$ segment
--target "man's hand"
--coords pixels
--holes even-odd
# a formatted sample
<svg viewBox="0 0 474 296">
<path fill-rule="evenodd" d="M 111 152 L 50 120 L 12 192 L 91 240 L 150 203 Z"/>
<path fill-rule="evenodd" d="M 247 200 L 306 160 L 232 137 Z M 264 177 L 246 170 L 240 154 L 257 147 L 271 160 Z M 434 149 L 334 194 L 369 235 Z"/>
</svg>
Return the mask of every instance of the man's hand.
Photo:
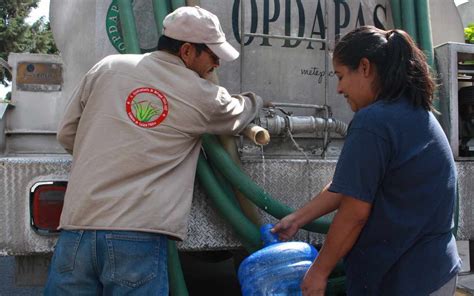
<svg viewBox="0 0 474 296">
<path fill-rule="evenodd" d="M 291 214 L 286 216 L 282 219 L 272 228 L 271 232 L 274 233 L 278 234 L 280 239 L 284 241 L 286 241 L 290 239 L 296 234 L 300 227 L 297 224 L 295 220 L 294 214 Z"/>
</svg>

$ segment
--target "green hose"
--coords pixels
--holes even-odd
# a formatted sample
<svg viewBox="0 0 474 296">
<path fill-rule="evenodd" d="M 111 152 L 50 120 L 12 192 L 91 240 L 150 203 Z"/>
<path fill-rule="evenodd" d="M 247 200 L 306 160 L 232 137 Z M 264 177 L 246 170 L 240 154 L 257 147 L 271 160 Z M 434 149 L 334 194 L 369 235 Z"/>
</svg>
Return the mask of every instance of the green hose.
<svg viewBox="0 0 474 296">
<path fill-rule="evenodd" d="M 253 224 L 258 225 L 262 224 L 258 210 L 256 206 L 249 200 L 239 191 L 234 189 L 234 195 L 241 209 L 244 214 Z M 236 165 L 236 166 L 241 167 L 240 155 L 239 157 L 237 146 L 234 140 L 234 137 L 229 135 L 220 135 L 218 137 L 221 144 L 230 157 Z"/>
<path fill-rule="evenodd" d="M 396 28 L 402 28 L 402 21 L 401 8 L 401 4 L 400 0 L 391 0 L 392 17 L 393 19 L 395 29 Z"/>
<path fill-rule="evenodd" d="M 208 164 L 212 170 L 214 176 L 217 182 L 220 186 L 223 192 L 225 197 L 232 203 L 234 207 L 240 209 L 241 211 L 241 208 L 237 200 L 231 184 L 226 180 L 214 165 Z M 260 225 L 258 224 L 252 223 L 255 225 Z"/>
<path fill-rule="evenodd" d="M 429 9 L 428 0 L 416 0 L 415 3 L 416 20 L 419 40 L 420 47 L 425 53 L 427 57 L 427 61 L 432 68 L 434 67 L 433 48 L 432 38 L 431 31 L 431 24 L 429 15 Z"/>
<path fill-rule="evenodd" d="M 126 53 L 140 54 L 141 50 L 139 45 L 137 31 L 133 11 L 132 2 L 129 0 L 117 0 L 117 4 L 119 9 L 120 21 L 121 28 L 126 49 Z"/>
<path fill-rule="evenodd" d="M 206 156 L 203 156 L 207 163 L 211 169 L 215 179 L 217 183 L 222 190 L 224 194 L 224 195 L 234 206 L 236 208 L 240 209 L 240 206 L 235 195 L 234 190 L 230 184 L 219 171 L 215 166 L 208 163 L 205 157 Z M 258 224 L 253 223 L 256 225 Z"/>
<path fill-rule="evenodd" d="M 175 241 L 168 239 L 168 265 L 169 283 L 170 295 L 177 296 L 188 296 L 189 294 L 185 282 L 176 245 Z"/>
<path fill-rule="evenodd" d="M 168 0 L 152 0 L 153 5 L 153 9 L 156 27 L 157 27 L 158 36 L 159 38 L 162 34 L 163 30 L 163 21 L 166 16 L 170 11 L 170 7 L 169 2 Z"/>
<path fill-rule="evenodd" d="M 261 209 L 268 213 L 274 217 L 280 219 L 294 211 L 293 209 L 275 200 L 267 193 L 253 182 L 240 168 L 236 166 L 214 136 L 206 134 L 202 136 L 202 144 L 211 163 L 216 166 L 225 178 L 236 188 Z M 307 230 L 319 233 L 327 233 L 332 219 L 325 216 L 306 225 L 303 228 Z"/>
<path fill-rule="evenodd" d="M 416 43 L 418 43 L 418 41 L 417 30 L 416 25 L 415 4 L 413 0 L 401 0 L 401 12 L 403 29 L 409 34 Z"/>
<path fill-rule="evenodd" d="M 199 157 L 197 167 L 197 176 L 201 185 L 205 190 L 208 196 L 212 201 L 216 208 L 224 219 L 232 226 L 234 230 L 241 239 L 245 248 L 250 252 L 253 252 L 261 248 L 260 232 L 256 226 L 246 218 L 237 206 L 229 200 L 219 183 L 216 179 L 207 161 L 201 154 Z"/>
</svg>

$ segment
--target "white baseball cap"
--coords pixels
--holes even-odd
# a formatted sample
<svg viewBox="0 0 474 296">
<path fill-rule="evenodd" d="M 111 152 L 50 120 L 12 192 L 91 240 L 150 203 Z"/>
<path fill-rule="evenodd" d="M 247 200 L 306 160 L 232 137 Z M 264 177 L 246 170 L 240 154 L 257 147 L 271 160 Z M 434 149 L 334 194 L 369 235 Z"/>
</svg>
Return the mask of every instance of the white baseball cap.
<svg viewBox="0 0 474 296">
<path fill-rule="evenodd" d="M 197 6 L 185 6 L 177 9 L 166 16 L 163 22 L 163 35 L 177 40 L 195 43 L 203 43 L 207 45 L 211 51 L 224 61 L 232 61 L 238 58 L 239 53 L 231 44 L 226 41 L 225 35 L 221 27 L 217 16 L 206 10 Z"/>
</svg>

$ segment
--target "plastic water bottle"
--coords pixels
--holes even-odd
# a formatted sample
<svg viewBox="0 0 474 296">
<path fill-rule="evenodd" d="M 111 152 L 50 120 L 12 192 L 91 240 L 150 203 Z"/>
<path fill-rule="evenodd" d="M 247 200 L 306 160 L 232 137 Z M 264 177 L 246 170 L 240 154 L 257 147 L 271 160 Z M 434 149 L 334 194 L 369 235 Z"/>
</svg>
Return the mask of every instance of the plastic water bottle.
<svg viewBox="0 0 474 296">
<path fill-rule="evenodd" d="M 303 295 L 300 286 L 303 278 L 306 272 L 318 254 L 316 249 L 312 246 L 303 242 L 281 242 L 276 234 L 271 233 L 272 224 L 265 224 L 260 229 L 262 239 L 264 243 L 264 248 L 252 254 L 243 261 L 240 266 L 238 272 L 238 276 L 243 296 L 276 295 Z"/>
</svg>

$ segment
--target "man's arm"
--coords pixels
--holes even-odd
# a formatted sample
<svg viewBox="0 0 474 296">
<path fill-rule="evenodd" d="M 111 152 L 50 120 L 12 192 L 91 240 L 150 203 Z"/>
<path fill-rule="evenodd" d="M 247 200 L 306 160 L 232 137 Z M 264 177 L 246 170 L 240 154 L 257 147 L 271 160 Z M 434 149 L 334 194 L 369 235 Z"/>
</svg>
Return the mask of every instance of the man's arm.
<svg viewBox="0 0 474 296">
<path fill-rule="evenodd" d="M 263 105 L 263 100 L 256 94 L 249 92 L 236 95 L 230 95 L 225 88 L 220 87 L 218 97 L 216 101 L 216 106 L 210 118 L 208 133 L 217 134 L 236 134 L 240 132 L 258 116 L 259 112 Z"/>
<path fill-rule="evenodd" d="M 85 101 L 85 93 L 89 93 L 86 90 L 87 85 L 87 81 L 86 77 L 84 77 L 74 91 L 68 104 L 62 119 L 59 124 L 57 135 L 57 139 L 66 151 L 70 154 L 72 154 L 78 125 L 84 107 Z"/>
<path fill-rule="evenodd" d="M 279 234 L 280 239 L 287 240 L 294 236 L 299 229 L 313 220 L 318 218 L 337 209 L 339 207 L 343 194 L 334 193 L 327 190 L 329 189 L 330 183 L 325 186 L 321 192 L 305 205 L 301 208 L 293 213 L 286 216 L 280 222 L 276 224 L 272 230 L 272 232 Z"/>
<path fill-rule="evenodd" d="M 371 212 L 372 204 L 354 198 L 350 196 L 343 196 L 337 213 L 331 225 L 322 248 L 321 249 L 318 256 L 309 269 L 306 274 L 302 284 L 303 295 L 323 295 L 326 288 L 328 278 L 338 261 L 348 253 L 354 245 L 358 238 Z"/>
</svg>

